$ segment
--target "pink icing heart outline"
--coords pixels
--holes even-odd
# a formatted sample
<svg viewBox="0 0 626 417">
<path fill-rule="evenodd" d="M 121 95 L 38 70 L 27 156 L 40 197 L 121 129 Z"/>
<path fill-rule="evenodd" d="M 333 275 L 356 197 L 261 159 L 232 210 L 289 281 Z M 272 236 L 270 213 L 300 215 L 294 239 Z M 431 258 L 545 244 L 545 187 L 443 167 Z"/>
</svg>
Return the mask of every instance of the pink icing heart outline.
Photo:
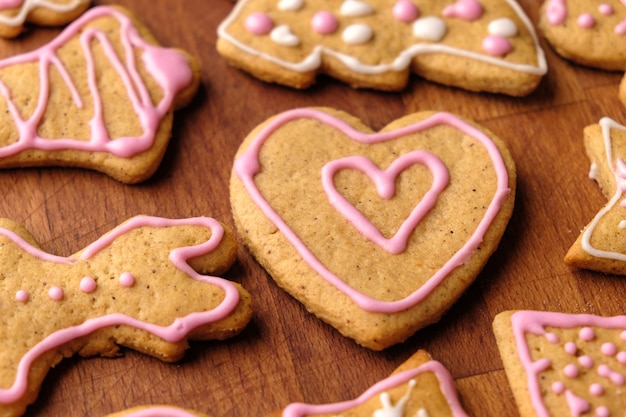
<svg viewBox="0 0 626 417">
<path fill-rule="evenodd" d="M 437 113 L 430 117 L 417 123 L 392 131 L 376 133 L 366 133 L 358 131 L 342 120 L 320 110 L 304 108 L 287 111 L 275 117 L 260 130 L 246 151 L 241 154 L 234 162 L 234 170 L 255 203 L 293 246 L 303 259 L 320 277 L 346 295 L 361 308 L 369 312 L 386 313 L 394 313 L 410 308 L 424 299 L 457 267 L 466 262 L 482 241 L 484 235 L 510 192 L 508 181 L 508 172 L 498 148 L 485 133 L 449 113 Z M 472 235 L 461 249 L 456 253 L 420 287 L 403 299 L 395 301 L 382 301 L 370 297 L 352 287 L 324 266 L 264 198 L 254 181 L 254 177 L 261 169 L 259 154 L 264 143 L 275 130 L 279 129 L 282 125 L 300 118 L 313 119 L 336 129 L 356 142 L 367 144 L 384 142 L 440 125 L 448 125 L 458 129 L 477 140 L 487 151 L 493 163 L 497 179 L 497 189 L 481 221 Z"/>
<path fill-rule="evenodd" d="M 397 254 L 402 252 L 406 249 L 408 238 L 415 228 L 435 205 L 438 197 L 448 184 L 449 176 L 447 169 L 441 160 L 431 153 L 424 151 L 413 151 L 396 159 L 386 170 L 379 169 L 369 158 L 362 156 L 356 156 L 348 157 L 329 162 L 322 169 L 322 184 L 332 206 L 336 208 L 351 224 L 370 240 L 392 254 Z M 421 164 L 427 167 L 433 176 L 432 186 L 411 212 L 393 237 L 385 238 L 376 226 L 371 223 L 355 206 L 351 204 L 337 191 L 333 181 L 334 175 L 341 169 L 353 169 L 361 171 L 373 181 L 380 196 L 387 200 L 393 197 L 395 193 L 395 181 L 399 174 L 414 164 Z"/>
</svg>

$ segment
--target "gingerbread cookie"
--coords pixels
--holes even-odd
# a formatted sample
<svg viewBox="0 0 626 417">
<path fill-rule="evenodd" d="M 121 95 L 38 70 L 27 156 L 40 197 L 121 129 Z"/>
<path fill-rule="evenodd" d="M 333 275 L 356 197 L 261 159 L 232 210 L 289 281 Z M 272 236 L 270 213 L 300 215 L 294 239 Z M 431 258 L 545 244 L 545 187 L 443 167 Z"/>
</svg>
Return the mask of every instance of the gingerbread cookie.
<svg viewBox="0 0 626 417">
<path fill-rule="evenodd" d="M 188 103 L 199 85 L 199 74 L 196 60 L 180 50 L 162 48 L 155 44 L 152 35 L 124 9 L 104 6 L 91 9 L 70 25 L 54 40 L 37 50 L 0 61 L 0 124 L 4 127 L 0 132 L 0 168 L 51 166 L 83 167 L 103 172 L 122 182 L 135 183 L 145 180 L 154 173 L 161 161 L 169 142 L 174 110 Z"/>
<path fill-rule="evenodd" d="M 597 214 L 585 228 L 570 248 L 565 257 L 565 262 L 572 266 L 609 273 L 626 275 L 626 200 L 623 195 L 626 190 L 626 127 L 609 118 L 602 118 L 598 124 L 589 126 L 584 129 L 584 142 L 586 152 L 591 162 L 590 177 L 598 183 L 603 193 L 609 201 Z"/>
<path fill-rule="evenodd" d="M 106 416 L 107 417 L 210 417 L 205 414 L 195 411 L 167 405 L 155 405 L 153 406 L 140 406 L 129 409 Z"/>
<path fill-rule="evenodd" d="M 516 175 L 513 161 L 502 141 L 477 125 L 446 113 L 423 112 L 404 117 L 376 133 L 350 115 L 331 109 L 296 109 L 275 116 L 254 130 L 245 140 L 237 153 L 230 184 L 233 216 L 241 239 L 276 282 L 314 314 L 363 346 L 378 350 L 403 341 L 419 329 L 438 320 L 476 277 L 499 242 L 513 209 Z"/>
<path fill-rule="evenodd" d="M 432 81 L 473 91 L 483 91 L 522 96 L 534 90 L 547 70 L 546 61 L 532 24 L 515 0 L 433 0 L 416 2 L 411 0 L 240 0 L 218 30 L 218 51 L 232 64 L 263 80 L 303 89 L 313 84 L 318 74 L 326 74 L 355 86 L 386 90 L 399 90 L 405 87 L 412 72 Z"/>
<path fill-rule="evenodd" d="M 567 59 L 580 64 L 601 69 L 623 71 L 626 67 L 626 7 L 623 1 L 614 0 L 591 1 L 587 0 L 545 0 L 540 10 L 539 29 L 546 39 L 558 54 Z"/>
<path fill-rule="evenodd" d="M 62 26 L 72 21 L 82 14 L 89 6 L 91 0 L 4 0 L 0 2 L 0 37 L 11 38 L 18 36 L 24 29 L 25 23 L 31 23 L 43 26 Z"/>
<path fill-rule="evenodd" d="M 187 340 L 221 340 L 238 334 L 250 320 L 252 312 L 250 296 L 240 285 L 211 275 L 225 272 L 235 260 L 237 245 L 234 236 L 215 220 L 206 217 L 174 220 L 139 215 L 127 221 L 71 257 L 52 256 L 38 248 L 34 239 L 23 227 L 9 220 L 0 220 L 0 267 L 2 299 L 0 321 L 0 338 L 4 347 L 0 352 L 0 414 L 7 417 L 21 415 L 29 403 L 33 402 L 49 369 L 63 359 L 76 353 L 85 357 L 97 355 L 112 357 L 119 354 L 118 344 L 169 362 L 180 359 L 188 346 Z"/>
<path fill-rule="evenodd" d="M 623 387 L 626 381 L 626 316 L 604 317 L 585 314 L 571 314 L 531 311 L 507 311 L 496 316 L 493 326 L 504 365 L 521 417 L 554 416 L 623 416 L 626 411 L 626 398 L 623 393 Z"/>
<path fill-rule="evenodd" d="M 408 416 L 423 417 L 444 415 L 454 417 L 467 417 L 457 396 L 452 377 L 444 366 L 440 363 L 431 359 L 430 355 L 424 351 L 418 351 L 398 368 L 387 378 L 377 383 L 356 399 L 335 404 L 313 405 L 298 403 L 291 404 L 281 411 L 273 413 L 268 417 L 303 417 L 307 416 L 324 417 L 342 416 L 347 417 L 370 416 Z"/>
</svg>

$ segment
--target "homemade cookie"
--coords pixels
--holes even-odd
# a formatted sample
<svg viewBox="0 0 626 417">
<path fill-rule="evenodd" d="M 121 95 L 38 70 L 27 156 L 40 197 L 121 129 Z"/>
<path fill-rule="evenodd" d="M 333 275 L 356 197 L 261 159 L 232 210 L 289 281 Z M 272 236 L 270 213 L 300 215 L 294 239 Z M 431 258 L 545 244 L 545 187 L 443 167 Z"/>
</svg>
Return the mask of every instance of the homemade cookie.
<svg viewBox="0 0 626 417">
<path fill-rule="evenodd" d="M 89 6 L 91 0 L 4 0 L 0 2 L 0 37 L 12 38 L 18 36 L 24 29 L 25 22 L 43 26 L 59 26 L 67 24 L 82 14 Z"/>
<path fill-rule="evenodd" d="M 398 368 L 387 378 L 377 383 L 356 399 L 334 404 L 314 405 L 295 403 L 288 406 L 283 410 L 274 413 L 267 417 L 332 417 L 340 415 L 344 417 L 373 416 L 412 416 L 419 417 L 438 416 L 467 417 L 457 397 L 453 379 L 445 367 L 440 363 L 431 359 L 428 353 L 424 351 L 418 351 Z"/>
<path fill-rule="evenodd" d="M 205 414 L 195 411 L 176 407 L 167 405 L 155 405 L 153 406 L 143 406 L 135 407 L 117 413 L 111 414 L 105 417 L 210 417 Z"/>
<path fill-rule="evenodd" d="M 158 47 L 146 28 L 122 9 L 103 6 L 91 9 L 70 25 L 54 40 L 36 51 L 0 60 L 0 168 L 48 166 L 67 166 L 87 168 L 103 172 L 122 182 L 135 183 L 145 180 L 154 173 L 161 161 L 169 142 L 174 110 L 188 103 L 200 84 L 197 62 L 183 51 Z"/>
<path fill-rule="evenodd" d="M 483 91 L 522 96 L 534 90 L 547 70 L 545 58 L 530 20 L 515 0 L 431 0 L 418 2 L 410 0 L 240 0 L 218 29 L 217 49 L 230 63 L 263 80 L 298 88 L 305 88 L 313 84 L 318 74 L 326 74 L 357 87 L 364 87 L 385 90 L 399 90 L 405 87 L 412 72 L 432 81 L 473 91 Z"/>
<path fill-rule="evenodd" d="M 138 216 L 127 221 L 71 257 L 52 256 L 38 248 L 34 239 L 22 226 L 5 219 L 0 220 L 0 290 L 3 300 L 0 306 L 0 339 L 3 347 L 0 351 L 0 413 L 3 417 L 18 416 L 34 401 L 48 370 L 63 359 L 76 353 L 85 357 L 97 355 L 111 357 L 119 355 L 119 344 L 168 362 L 180 359 L 188 346 L 187 340 L 222 340 L 238 334 L 250 320 L 252 312 L 250 296 L 240 285 L 208 274 L 224 273 L 235 260 L 237 245 L 235 237 L 215 220 L 205 217 L 175 220 L 143 216 Z"/>
<path fill-rule="evenodd" d="M 363 346 L 378 350 L 403 341 L 419 329 L 438 320 L 475 278 L 497 246 L 513 210 L 516 174 L 513 161 L 502 141 L 477 125 L 447 113 L 422 112 L 398 119 L 377 134 L 350 115 L 331 109 L 295 109 L 271 118 L 253 131 L 244 141 L 237 154 L 230 183 L 233 217 L 241 239 L 276 282 L 314 314 Z"/>
<path fill-rule="evenodd" d="M 540 9 L 539 29 L 556 52 L 563 57 L 580 64 L 601 69 L 623 71 L 626 67 L 626 8 L 622 0 L 604 0 L 600 1 L 578 0 L 545 0 Z"/>
<path fill-rule="evenodd" d="M 565 262 L 572 266 L 609 273 L 626 275 L 626 200 L 623 195 L 626 188 L 626 127 L 605 116 L 598 124 L 587 126 L 584 130 L 584 142 L 586 152 L 591 162 L 590 177 L 598 183 L 603 193 L 609 201 L 585 228 L 571 247 L 565 257 Z"/>
<path fill-rule="evenodd" d="M 604 317 L 582 314 L 571 314 L 529 311 L 507 311 L 496 316 L 493 326 L 504 365 L 521 417 L 552 416 L 623 416 L 626 411 L 626 398 L 622 392 L 626 379 L 626 316 Z"/>
</svg>

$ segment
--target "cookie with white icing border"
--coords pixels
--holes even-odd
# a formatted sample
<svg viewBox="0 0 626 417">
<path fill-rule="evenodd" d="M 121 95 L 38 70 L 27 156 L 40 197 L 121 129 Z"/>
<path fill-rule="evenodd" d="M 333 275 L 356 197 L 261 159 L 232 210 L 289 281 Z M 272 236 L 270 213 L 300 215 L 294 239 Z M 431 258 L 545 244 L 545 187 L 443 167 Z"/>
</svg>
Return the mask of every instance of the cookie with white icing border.
<svg viewBox="0 0 626 417">
<path fill-rule="evenodd" d="M 607 70 L 623 71 L 626 67 L 626 6 L 619 0 L 604 0 L 600 1 L 578 0 L 545 0 L 541 6 L 538 25 L 540 31 L 556 52 L 563 57 L 576 63 L 591 67 Z"/>
<path fill-rule="evenodd" d="M 174 110 L 188 104 L 200 84 L 198 61 L 185 52 L 156 45 L 153 35 L 126 10 L 118 7 L 100 6 L 89 10 L 49 43 L 34 51 L 0 60 L 0 168 L 59 166 L 79 167 L 100 171 L 124 183 L 136 183 L 146 180 L 156 171 L 164 155 L 170 139 Z"/>
<path fill-rule="evenodd" d="M 516 178 L 515 165 L 503 141 L 480 126 L 448 113 L 421 112 L 403 117 L 376 133 L 350 115 L 333 109 L 293 109 L 269 119 L 248 135 L 237 152 L 230 184 L 233 218 L 242 241 L 276 282 L 314 314 L 363 346 L 377 350 L 402 342 L 419 329 L 438 320 L 474 280 L 497 247 L 513 210 Z"/>
<path fill-rule="evenodd" d="M 506 373 L 514 395 L 521 417 L 558 416 L 622 416 L 626 411 L 626 398 L 622 392 L 626 379 L 626 316 L 604 317 L 586 314 L 572 314 L 532 311 L 507 311 L 497 315 L 493 324 L 494 330 Z"/>
<path fill-rule="evenodd" d="M 612 119 L 605 117 L 600 120 L 598 124 L 587 126 L 584 130 L 584 142 L 586 153 L 591 162 L 590 177 L 597 182 L 608 201 L 584 229 L 569 249 L 564 259 L 567 264 L 576 267 L 608 273 L 626 275 L 626 201 L 623 195 L 626 190 L 626 127 Z"/>
<path fill-rule="evenodd" d="M 52 255 L 41 250 L 32 235 L 22 226 L 6 219 L 0 219 L 0 291 L 3 300 L 0 306 L 0 338 L 4 347 L 0 350 L 0 416 L 9 417 L 22 415 L 28 405 L 34 401 L 49 369 L 65 358 L 77 354 L 84 357 L 97 355 L 112 357 L 119 356 L 119 346 L 127 347 L 168 362 L 177 361 L 183 356 L 190 340 L 221 340 L 237 335 L 251 319 L 252 309 L 250 294 L 240 285 L 215 276 L 226 271 L 236 259 L 237 242 L 232 232 L 212 218 L 168 219 L 145 216 L 137 216 L 120 225 L 84 249 L 68 257 Z"/>
<path fill-rule="evenodd" d="M 62 26 L 72 21 L 82 14 L 89 6 L 91 0 L 2 0 L 0 3 L 0 37 L 13 38 L 19 35 L 24 30 L 25 24 L 30 23 L 42 26 Z"/>
<path fill-rule="evenodd" d="M 318 74 L 327 74 L 353 86 L 387 90 L 400 90 L 406 86 L 411 72 L 432 81 L 473 91 L 483 91 L 522 96 L 534 90 L 547 70 L 545 58 L 533 27 L 523 10 L 514 0 L 434 0 L 417 2 L 412 0 L 240 0 L 218 29 L 217 49 L 230 63 L 263 80 L 298 88 L 305 88 L 313 84 Z"/>
<path fill-rule="evenodd" d="M 388 378 L 378 382 L 356 399 L 333 404 L 315 405 L 296 403 L 291 404 L 284 409 L 269 415 L 268 417 L 327 417 L 340 416 L 344 417 L 377 416 L 407 416 L 424 417 L 435 416 L 468 417 L 457 396 L 452 376 L 442 364 L 433 360 L 426 351 L 420 350 L 413 355 L 396 369 Z"/>
<path fill-rule="evenodd" d="M 168 405 L 150 405 L 148 406 L 139 406 L 115 413 L 107 415 L 106 417 L 210 417 L 203 413 L 196 411 Z"/>
</svg>

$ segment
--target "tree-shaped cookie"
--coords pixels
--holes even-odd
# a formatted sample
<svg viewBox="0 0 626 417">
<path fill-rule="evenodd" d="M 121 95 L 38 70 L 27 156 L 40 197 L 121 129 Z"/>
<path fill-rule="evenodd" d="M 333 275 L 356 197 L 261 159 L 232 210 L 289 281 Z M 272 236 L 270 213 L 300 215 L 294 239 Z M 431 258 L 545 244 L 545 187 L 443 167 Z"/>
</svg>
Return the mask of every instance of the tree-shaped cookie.
<svg viewBox="0 0 626 417">
<path fill-rule="evenodd" d="M 507 376 L 520 412 L 521 417 L 599 417 L 622 416 L 626 414 L 626 398 L 623 391 L 626 381 L 626 316 L 604 317 L 585 314 L 572 314 L 532 311 L 507 311 L 496 316 L 493 326 Z"/>
<path fill-rule="evenodd" d="M 311 86 L 318 74 L 327 74 L 353 86 L 398 91 L 406 86 L 410 73 L 416 73 L 429 80 L 474 91 L 487 91 L 519 96 L 528 94 L 535 89 L 547 69 L 545 58 L 530 20 L 515 0 L 424 0 L 240 0 L 218 30 L 218 50 L 229 62 L 263 80 L 300 88 Z"/>
<path fill-rule="evenodd" d="M 63 359 L 77 353 L 82 356 L 117 356 L 119 344 L 166 361 L 175 361 L 181 358 L 189 340 L 220 340 L 236 335 L 247 325 L 252 313 L 250 296 L 241 286 L 209 274 L 222 274 L 235 260 L 237 241 L 219 222 L 205 217 L 175 220 L 143 216 L 138 216 L 127 221 L 79 252 L 69 257 L 51 255 L 39 249 L 33 238 L 23 227 L 8 220 L 0 220 L 0 338 L 3 348 L 0 352 L 0 416 L 20 416 L 28 404 L 33 402 L 49 369 Z"/>
</svg>

